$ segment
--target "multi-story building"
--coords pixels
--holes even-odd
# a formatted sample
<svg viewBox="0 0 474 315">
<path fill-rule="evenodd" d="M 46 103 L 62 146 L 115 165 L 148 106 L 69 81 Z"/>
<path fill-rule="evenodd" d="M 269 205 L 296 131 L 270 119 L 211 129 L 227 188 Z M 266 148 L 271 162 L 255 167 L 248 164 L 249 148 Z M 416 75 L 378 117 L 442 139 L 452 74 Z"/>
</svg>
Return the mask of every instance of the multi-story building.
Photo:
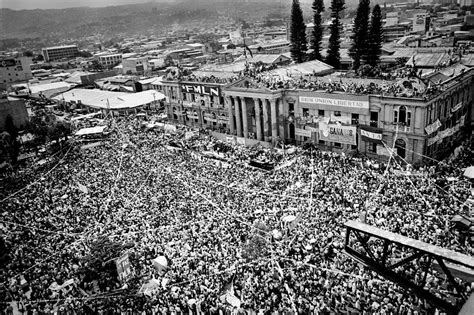
<svg viewBox="0 0 474 315">
<path fill-rule="evenodd" d="M 147 71 L 149 70 L 148 59 L 147 57 L 132 57 L 134 58 L 130 58 L 124 59 L 122 61 L 122 73 L 125 74 L 143 74 Z"/>
<path fill-rule="evenodd" d="M 32 62 L 32 58 L 28 57 L 0 57 L 0 83 L 7 84 L 20 81 L 25 81 L 30 79 L 33 77 L 30 66 Z"/>
<path fill-rule="evenodd" d="M 120 63 L 122 62 L 122 54 L 116 54 L 99 54 L 95 55 L 96 60 L 106 69 L 108 69 L 112 68 L 116 66 Z"/>
<path fill-rule="evenodd" d="M 71 59 L 77 56 L 78 50 L 78 49 L 77 45 L 69 45 L 65 46 L 59 46 L 44 48 L 42 49 L 42 53 L 44 57 L 44 60 L 47 62 L 66 59 Z"/>
<path fill-rule="evenodd" d="M 348 78 L 333 75 L 318 77 L 307 76 L 290 85 L 282 81 L 269 84 L 247 77 L 231 83 L 212 83 L 202 80 L 198 82 L 176 81 L 161 81 L 159 88 L 168 98 L 167 106 L 169 119 L 174 122 L 190 126 L 211 129 L 237 137 L 276 144 L 281 142 L 299 144 L 310 142 L 326 150 L 345 152 L 357 152 L 383 160 L 395 153 L 400 157 L 411 163 L 422 161 L 424 156 L 440 158 L 458 144 L 473 118 L 474 70 L 456 63 L 441 69 L 426 69 L 423 79 L 428 85 L 418 78 L 420 69 L 412 71 L 410 75 L 400 73 L 398 78 L 391 80 Z"/>
</svg>

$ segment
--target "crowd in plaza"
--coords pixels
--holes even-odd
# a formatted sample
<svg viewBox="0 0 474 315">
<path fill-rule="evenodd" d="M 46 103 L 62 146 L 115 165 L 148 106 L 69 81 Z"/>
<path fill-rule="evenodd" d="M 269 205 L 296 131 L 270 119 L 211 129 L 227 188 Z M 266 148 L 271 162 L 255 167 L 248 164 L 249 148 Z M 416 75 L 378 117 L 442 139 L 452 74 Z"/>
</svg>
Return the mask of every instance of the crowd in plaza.
<svg viewBox="0 0 474 315">
<path fill-rule="evenodd" d="M 456 159 L 407 173 L 402 161 L 393 159 L 388 166 L 362 157 L 352 157 L 330 152 L 296 149 L 289 151 L 264 148 L 247 148 L 231 143 L 222 143 L 204 132 L 187 140 L 181 130 L 175 133 L 157 129 L 144 130 L 139 119 L 119 118 L 110 126 L 114 132 L 98 146 L 80 149 L 78 144 L 66 148 L 49 163 L 16 171 L 0 180 L 0 227 L 7 254 L 0 266 L 0 311 L 9 312 L 15 307 L 29 314 L 117 314 L 180 314 L 192 311 L 196 314 L 224 314 L 341 313 L 414 314 L 430 307 L 421 299 L 358 263 L 343 252 L 345 221 L 359 219 L 363 211 L 369 224 L 466 254 L 474 254 L 469 239 L 449 228 L 448 222 L 452 216 L 469 210 L 470 183 L 462 176 L 462 169 L 473 161 L 473 142 L 467 142 Z M 90 244 L 103 237 L 128 246 L 134 278 L 125 283 L 109 278 L 94 283 L 84 273 L 84 257 L 90 254 Z M 252 158 L 281 165 L 272 171 L 263 171 L 247 165 Z M 445 280 L 430 276 L 426 286 L 439 291 L 452 290 Z M 145 279 L 154 279 L 158 284 L 149 295 L 138 292 Z M 168 268 L 159 271 L 151 260 L 163 255 L 169 263 Z M 435 182 L 447 178 L 455 178 L 450 187 L 440 188 Z M 206 157 L 201 153 L 215 151 L 227 162 Z M 249 249 L 258 238 L 261 252 L 249 254 Z M 297 219 L 289 223 L 281 220 L 293 214 Z M 224 293 L 232 291 L 233 300 L 227 302 Z M 471 289 L 468 283 L 461 283 L 467 294 Z M 69 286 L 55 289 L 70 280 Z"/>
</svg>

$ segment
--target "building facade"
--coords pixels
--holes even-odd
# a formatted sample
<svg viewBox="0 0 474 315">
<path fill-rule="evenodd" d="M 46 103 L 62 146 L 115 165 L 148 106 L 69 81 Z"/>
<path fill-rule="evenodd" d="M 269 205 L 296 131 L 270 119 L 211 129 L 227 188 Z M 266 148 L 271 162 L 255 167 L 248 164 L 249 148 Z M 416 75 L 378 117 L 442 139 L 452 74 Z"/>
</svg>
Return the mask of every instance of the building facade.
<svg viewBox="0 0 474 315">
<path fill-rule="evenodd" d="M 474 69 L 470 69 L 444 82 L 444 88 L 436 96 L 429 99 L 424 98 L 381 95 L 355 95 L 343 92 L 314 91 L 301 89 L 285 89 L 271 90 L 263 88 L 248 78 L 227 85 L 195 82 L 164 81 L 154 88 L 163 92 L 168 98 L 166 104 L 169 120 L 184 125 L 214 130 L 243 138 L 276 144 L 285 143 L 300 144 L 311 142 L 322 149 L 349 153 L 357 152 L 376 159 L 385 160 L 394 153 L 409 163 L 421 162 L 426 157 L 438 159 L 442 157 L 459 143 L 473 119 Z"/>
<path fill-rule="evenodd" d="M 147 71 L 149 70 L 148 59 L 147 57 L 132 57 L 134 58 L 130 58 L 124 59 L 122 61 L 122 73 L 125 74 L 143 74 Z"/>
<path fill-rule="evenodd" d="M 122 54 L 109 54 L 105 55 L 102 55 L 96 56 L 97 61 L 106 69 L 108 69 L 112 68 L 116 66 L 122 62 Z"/>
<path fill-rule="evenodd" d="M 0 83 L 7 84 L 20 81 L 25 81 L 30 79 L 33 77 L 30 66 L 32 62 L 32 58 L 28 57 L 7 57 L 3 58 L 0 58 Z"/>
<path fill-rule="evenodd" d="M 71 59 L 77 56 L 78 50 L 78 49 L 77 45 L 69 45 L 65 46 L 57 46 L 53 47 L 45 48 L 42 49 L 42 53 L 46 62 L 48 62 L 66 59 Z"/>
</svg>

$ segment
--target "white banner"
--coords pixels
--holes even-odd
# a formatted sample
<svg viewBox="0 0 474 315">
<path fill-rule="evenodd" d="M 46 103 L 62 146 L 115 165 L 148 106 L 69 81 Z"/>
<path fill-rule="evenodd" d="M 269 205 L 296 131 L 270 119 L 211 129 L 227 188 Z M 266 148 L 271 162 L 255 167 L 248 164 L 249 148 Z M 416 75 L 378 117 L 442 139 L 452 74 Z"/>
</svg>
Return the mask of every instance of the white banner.
<svg viewBox="0 0 474 315">
<path fill-rule="evenodd" d="M 371 139 L 378 140 L 382 141 L 382 134 L 380 133 L 375 133 L 364 130 L 361 129 L 361 135 Z"/>
<path fill-rule="evenodd" d="M 369 101 L 352 100 L 340 99 L 327 98 L 319 97 L 312 97 L 300 96 L 298 101 L 302 103 L 313 104 L 333 106 L 337 106 L 351 108 L 356 108 L 369 109 Z"/>
<path fill-rule="evenodd" d="M 425 127 L 425 132 L 426 130 L 427 135 L 429 135 L 438 130 L 441 126 L 441 124 L 439 120 L 436 120 L 435 122 Z"/>
<path fill-rule="evenodd" d="M 320 123 L 319 126 L 320 131 L 319 132 L 319 136 L 320 140 L 335 142 L 354 145 L 356 144 L 356 127 L 350 126 L 344 126 L 337 124 L 332 124 Z"/>
<path fill-rule="evenodd" d="M 295 135 L 299 136 L 310 137 L 311 137 L 311 131 L 309 130 L 307 130 L 299 128 L 295 128 Z"/>
</svg>

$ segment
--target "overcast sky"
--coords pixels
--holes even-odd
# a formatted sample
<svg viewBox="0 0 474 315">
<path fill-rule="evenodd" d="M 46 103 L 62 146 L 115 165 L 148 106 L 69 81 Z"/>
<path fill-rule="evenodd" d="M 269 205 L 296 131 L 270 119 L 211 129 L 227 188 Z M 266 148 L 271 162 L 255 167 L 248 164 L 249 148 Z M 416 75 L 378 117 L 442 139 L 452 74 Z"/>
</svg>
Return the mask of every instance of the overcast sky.
<svg viewBox="0 0 474 315">
<path fill-rule="evenodd" d="M 116 5 L 138 3 L 152 2 L 152 0 L 0 0 L 0 8 L 8 8 L 17 10 L 26 9 L 60 9 L 72 7 L 88 6 L 93 7 L 102 7 Z"/>
</svg>

